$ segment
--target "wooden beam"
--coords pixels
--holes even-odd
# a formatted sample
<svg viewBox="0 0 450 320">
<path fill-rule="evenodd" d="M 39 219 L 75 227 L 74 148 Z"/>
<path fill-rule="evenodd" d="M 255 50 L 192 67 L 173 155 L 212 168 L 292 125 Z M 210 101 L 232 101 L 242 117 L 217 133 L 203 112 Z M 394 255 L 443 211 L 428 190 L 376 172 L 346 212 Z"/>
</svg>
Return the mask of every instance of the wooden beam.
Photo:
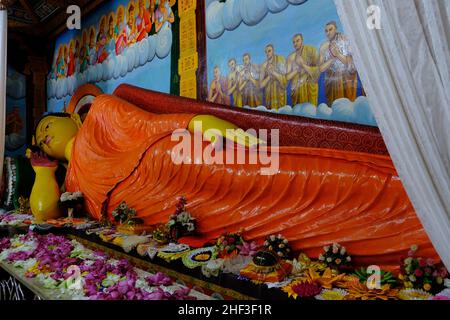
<svg viewBox="0 0 450 320">
<path fill-rule="evenodd" d="M 47 33 L 49 38 L 56 38 L 60 34 L 65 31 L 66 27 L 67 14 L 66 13 L 66 7 L 64 7 L 62 11 L 53 18 L 47 25 Z M 78 0 L 77 3 L 82 9 L 82 19 L 92 11 L 107 0 Z"/>
<path fill-rule="evenodd" d="M 28 13 L 31 17 L 34 23 L 38 23 L 40 22 L 40 18 L 36 13 L 31 5 L 28 0 L 19 0 L 22 6 Z"/>
</svg>

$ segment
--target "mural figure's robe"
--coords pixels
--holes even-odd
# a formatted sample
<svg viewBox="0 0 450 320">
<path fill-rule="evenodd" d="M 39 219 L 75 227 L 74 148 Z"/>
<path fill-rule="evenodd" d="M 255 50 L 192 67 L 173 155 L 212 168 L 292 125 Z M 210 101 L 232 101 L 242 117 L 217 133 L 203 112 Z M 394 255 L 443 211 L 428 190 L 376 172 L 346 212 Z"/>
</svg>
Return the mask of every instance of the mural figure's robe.
<svg viewBox="0 0 450 320">
<path fill-rule="evenodd" d="M 138 16 L 136 18 L 136 23 L 138 35 L 137 39 L 137 43 L 144 39 L 151 30 L 152 29 L 152 25 L 150 15 L 150 13 L 144 8 L 142 12 L 140 11 Z"/>
<path fill-rule="evenodd" d="M 261 91 L 259 87 L 259 71 L 255 65 L 251 64 L 247 66 L 245 64 L 241 73 L 240 85 L 239 85 L 242 97 L 242 102 L 243 106 L 256 107 L 262 105 L 262 95 Z"/>
<path fill-rule="evenodd" d="M 301 57 L 308 68 L 310 73 L 307 72 L 297 61 L 297 52 L 293 53 L 289 58 L 287 70 L 289 74 L 290 69 L 296 68 L 299 70 L 291 80 L 291 88 L 290 92 L 293 106 L 304 103 L 310 103 L 317 107 L 318 103 L 318 94 L 319 88 L 318 83 L 318 79 L 320 75 L 319 66 L 319 54 L 316 48 L 312 46 L 306 45 L 302 48 Z"/>
<path fill-rule="evenodd" d="M 66 180 L 67 191 L 80 191 L 84 194 L 88 210 L 94 218 L 101 218 L 103 207 L 110 219 L 113 210 L 123 201 L 137 210 L 137 214 L 148 224 L 166 223 L 173 212 L 179 196 L 184 195 L 188 201 L 187 209 L 198 221 L 198 233 L 206 240 L 213 240 L 225 232 L 237 232 L 242 229 L 245 239 L 262 242 L 267 235 L 280 233 L 287 237 L 294 250 L 301 250 L 312 257 L 318 257 L 324 246 L 336 241 L 345 245 L 357 264 L 376 264 L 389 269 L 399 265 L 401 256 L 406 255 L 411 245 L 419 245 L 419 255 L 439 259 L 418 219 L 389 157 L 355 152 L 297 147 L 279 147 L 279 172 L 274 175 L 260 175 L 261 164 L 173 164 L 170 151 L 179 141 L 170 141 L 173 130 L 187 128 L 194 114 L 153 114 L 113 96 L 103 95 L 96 98 L 86 119 L 75 139 Z"/>
<path fill-rule="evenodd" d="M 332 54 L 329 48 L 331 43 L 335 43 L 341 54 L 348 57 L 352 55 L 348 39 L 342 33 L 337 33 L 335 37 L 331 42 L 329 41 L 322 46 L 321 51 L 323 63 L 332 59 L 334 60 L 329 69 L 325 71 L 325 88 L 328 104 L 331 108 L 333 102 L 337 99 L 342 98 L 347 98 L 351 101 L 354 101 L 357 97 L 357 88 L 358 78 L 356 69 L 353 63 L 346 65 Z"/>
<path fill-rule="evenodd" d="M 281 81 L 271 76 L 267 84 L 264 88 L 265 96 L 265 104 L 268 109 L 278 109 L 286 105 L 286 79 L 285 75 L 286 67 L 285 69 L 286 63 L 284 56 L 274 55 L 274 56 L 271 62 L 265 61 L 261 69 L 262 73 L 261 78 L 263 82 L 268 75 L 268 69 L 272 68 L 281 75 Z"/>
<path fill-rule="evenodd" d="M 238 107 L 242 107 L 243 106 L 242 95 L 240 91 L 239 90 L 239 72 L 236 70 L 232 72 L 228 75 L 227 85 L 228 83 L 228 91 L 230 95 L 230 103 L 234 106 Z"/>
<path fill-rule="evenodd" d="M 226 95 L 227 89 L 227 82 L 226 78 L 222 77 L 218 80 L 214 78 L 211 82 L 210 89 L 210 96 L 208 100 L 209 101 L 215 103 L 227 105 L 231 104 L 230 103 L 230 97 Z"/>
</svg>

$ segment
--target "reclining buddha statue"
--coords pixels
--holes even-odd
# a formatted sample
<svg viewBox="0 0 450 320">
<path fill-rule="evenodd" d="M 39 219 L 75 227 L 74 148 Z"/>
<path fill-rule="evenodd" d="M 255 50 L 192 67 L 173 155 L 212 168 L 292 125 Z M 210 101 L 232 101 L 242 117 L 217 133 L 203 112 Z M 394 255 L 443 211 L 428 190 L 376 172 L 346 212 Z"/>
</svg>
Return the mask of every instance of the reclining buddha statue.
<svg viewBox="0 0 450 320">
<path fill-rule="evenodd" d="M 241 130 L 232 123 L 213 116 L 185 113 L 153 113 L 113 95 L 99 95 L 94 99 L 88 114 L 79 130 L 70 134 L 63 134 L 56 123 L 72 118 L 49 116 L 42 119 L 37 127 L 36 142 L 44 152 L 56 159 L 69 161 L 66 182 L 67 191 L 83 193 L 88 211 L 92 217 L 99 219 L 105 216 L 112 220 L 112 211 L 123 201 L 135 209 L 139 218 L 149 225 L 165 223 L 173 212 L 179 195 L 184 195 L 188 200 L 188 210 L 198 221 L 198 235 L 206 241 L 215 239 L 225 232 L 242 232 L 246 239 L 262 242 L 269 234 L 281 234 L 288 239 L 293 249 L 315 258 L 321 253 L 323 246 L 336 242 L 346 246 L 356 264 L 377 264 L 386 268 L 396 267 L 412 245 L 418 245 L 420 254 L 440 260 L 416 215 L 389 156 L 341 150 L 312 148 L 299 146 L 280 146 L 271 150 L 278 155 L 278 167 L 275 174 L 261 174 L 262 162 L 240 164 L 200 161 L 191 155 L 191 161 L 174 162 L 172 152 L 179 142 L 173 139 L 173 131 L 183 129 L 188 133 L 197 133 L 195 123 L 201 123 L 203 133 L 212 128 L 224 136 L 227 128 L 239 139 L 248 156 L 258 148 L 254 148 L 262 140 Z M 231 147 L 225 145 L 215 149 L 214 158 L 224 157 Z M 215 135 L 200 143 L 203 151 L 217 141 Z M 186 135 L 188 139 L 195 139 L 195 135 Z"/>
</svg>

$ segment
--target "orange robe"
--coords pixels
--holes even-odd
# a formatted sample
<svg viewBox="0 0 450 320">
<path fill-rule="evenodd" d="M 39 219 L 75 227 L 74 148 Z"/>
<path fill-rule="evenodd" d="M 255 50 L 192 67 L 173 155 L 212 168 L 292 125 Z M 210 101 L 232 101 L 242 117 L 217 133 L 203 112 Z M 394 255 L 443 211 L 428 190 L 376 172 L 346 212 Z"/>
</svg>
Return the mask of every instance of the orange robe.
<svg viewBox="0 0 450 320">
<path fill-rule="evenodd" d="M 188 202 L 188 209 L 198 221 L 198 233 L 206 240 L 213 240 L 225 232 L 236 232 L 242 229 L 244 238 L 261 242 L 267 235 L 280 233 L 287 237 L 295 250 L 301 250 L 310 256 L 317 258 L 323 247 L 335 241 L 345 245 L 357 264 L 376 264 L 391 269 L 399 264 L 401 256 L 406 254 L 412 244 L 419 245 L 419 254 L 439 259 L 419 221 L 397 175 L 390 158 L 385 156 L 343 151 L 297 147 L 279 147 L 280 165 L 278 174 L 270 176 L 259 175 L 260 164 L 233 165 L 173 164 L 169 151 L 179 142 L 171 141 L 172 130 L 187 127 L 194 114 L 152 114 L 113 96 L 104 95 L 96 98 L 86 119 L 75 140 L 66 181 L 67 191 L 82 191 L 85 196 L 89 212 L 96 218 L 100 218 L 104 207 L 109 215 L 123 201 L 137 210 L 139 216 L 148 224 L 166 223 L 175 209 L 177 196 L 186 195 Z"/>
</svg>

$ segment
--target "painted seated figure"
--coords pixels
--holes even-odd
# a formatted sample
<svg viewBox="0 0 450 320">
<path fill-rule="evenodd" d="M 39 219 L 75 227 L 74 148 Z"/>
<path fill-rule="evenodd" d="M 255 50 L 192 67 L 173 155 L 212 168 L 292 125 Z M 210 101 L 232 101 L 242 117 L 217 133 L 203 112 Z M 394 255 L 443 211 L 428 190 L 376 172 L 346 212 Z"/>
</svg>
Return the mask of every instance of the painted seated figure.
<svg viewBox="0 0 450 320">
<path fill-rule="evenodd" d="M 261 241 L 270 234 L 284 234 L 295 251 L 302 251 L 312 257 L 317 257 L 325 245 L 335 242 L 345 245 L 357 264 L 376 264 L 392 269 L 413 244 L 419 245 L 421 255 L 439 259 L 415 213 L 392 163 L 388 156 L 328 149 L 309 148 L 297 146 L 263 147 L 279 156 L 279 165 L 276 175 L 261 175 L 261 169 L 268 166 L 261 162 L 241 164 L 213 163 L 198 160 L 193 152 L 189 160 L 179 163 L 173 162 L 173 154 L 180 142 L 171 137 L 176 129 L 185 129 L 183 136 L 194 145 L 196 134 L 200 123 L 204 134 L 209 129 L 218 129 L 217 134 L 200 143 L 201 151 L 206 150 L 230 129 L 244 144 L 232 147 L 227 144 L 211 153 L 213 159 L 225 159 L 231 149 L 244 148 L 249 159 L 258 148 L 253 148 L 259 141 L 256 137 L 245 133 L 233 124 L 213 116 L 184 113 L 166 114 L 152 113 L 113 95 L 101 95 L 96 97 L 82 126 L 75 135 L 51 130 L 60 117 L 41 121 L 36 133 L 37 143 L 44 152 L 57 159 L 70 161 L 66 178 L 66 189 L 71 192 L 81 191 L 85 197 L 89 213 L 96 219 L 106 216 L 112 220 L 112 211 L 123 201 L 137 210 L 137 215 L 149 225 L 167 222 L 174 209 L 179 196 L 184 195 L 188 200 L 188 209 L 197 220 L 199 236 L 205 241 L 215 239 L 225 232 L 237 232 L 242 230 L 245 239 Z"/>
</svg>

